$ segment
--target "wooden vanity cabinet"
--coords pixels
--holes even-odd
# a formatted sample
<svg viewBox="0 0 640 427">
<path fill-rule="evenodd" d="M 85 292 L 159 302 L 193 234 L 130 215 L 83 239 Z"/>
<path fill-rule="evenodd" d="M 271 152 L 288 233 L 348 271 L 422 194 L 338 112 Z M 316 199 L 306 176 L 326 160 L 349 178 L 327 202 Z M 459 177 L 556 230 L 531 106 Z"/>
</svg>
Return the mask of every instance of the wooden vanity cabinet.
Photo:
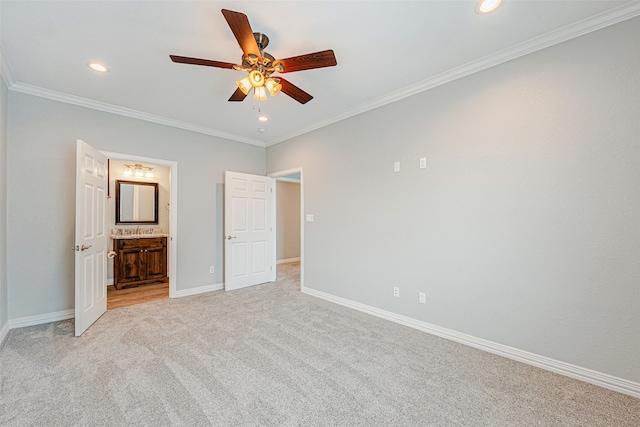
<svg viewBox="0 0 640 427">
<path fill-rule="evenodd" d="M 154 237 L 148 238 L 118 239 L 114 240 L 114 250 L 116 253 L 114 260 L 114 285 L 116 289 L 128 288 L 146 284 L 167 282 L 167 237 Z"/>
</svg>

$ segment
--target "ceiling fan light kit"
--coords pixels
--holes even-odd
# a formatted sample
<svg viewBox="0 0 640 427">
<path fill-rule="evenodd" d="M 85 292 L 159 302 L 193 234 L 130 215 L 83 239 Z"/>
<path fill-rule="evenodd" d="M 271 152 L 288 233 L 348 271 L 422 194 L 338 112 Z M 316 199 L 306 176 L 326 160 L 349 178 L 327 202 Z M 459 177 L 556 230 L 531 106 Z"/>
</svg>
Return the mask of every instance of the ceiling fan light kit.
<svg viewBox="0 0 640 427">
<path fill-rule="evenodd" d="M 269 43 L 269 39 L 265 34 L 253 32 L 246 15 L 238 12 L 222 9 L 222 13 L 240 46 L 243 52 L 241 65 L 217 61 L 173 55 L 169 55 L 173 62 L 230 69 L 247 72 L 247 76 L 235 82 L 239 86 L 228 100 L 232 102 L 243 101 L 253 89 L 253 98 L 261 101 L 267 99 L 267 91 L 272 97 L 282 92 L 299 102 L 303 104 L 311 100 L 312 96 L 288 81 L 280 77 L 272 77 L 272 73 L 283 73 L 335 66 L 337 62 L 333 51 L 329 50 L 278 60 L 264 50 Z"/>
</svg>

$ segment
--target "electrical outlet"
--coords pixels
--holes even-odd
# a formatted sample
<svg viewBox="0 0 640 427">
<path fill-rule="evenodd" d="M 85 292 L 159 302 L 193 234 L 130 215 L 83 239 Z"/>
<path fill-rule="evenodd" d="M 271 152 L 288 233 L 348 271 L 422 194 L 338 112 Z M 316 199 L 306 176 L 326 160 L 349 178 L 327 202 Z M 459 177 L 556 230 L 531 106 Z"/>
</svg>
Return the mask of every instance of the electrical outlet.
<svg viewBox="0 0 640 427">
<path fill-rule="evenodd" d="M 215 273 L 215 268 L 214 266 L 210 266 L 210 272 L 211 274 Z"/>
<path fill-rule="evenodd" d="M 419 166 L 421 169 L 425 169 L 427 167 L 426 162 L 426 157 L 425 159 L 424 157 L 419 159 Z"/>
<path fill-rule="evenodd" d="M 397 161 L 395 162 L 394 163 L 394 167 L 393 165 L 394 171 L 395 172 L 400 172 L 400 163 L 401 162 Z"/>
<path fill-rule="evenodd" d="M 424 304 L 426 304 L 426 294 L 423 292 L 419 292 L 419 303 Z"/>
<path fill-rule="evenodd" d="M 400 291 L 399 287 L 394 287 L 393 289 L 393 293 L 394 297 L 399 298 L 400 296 Z"/>
</svg>

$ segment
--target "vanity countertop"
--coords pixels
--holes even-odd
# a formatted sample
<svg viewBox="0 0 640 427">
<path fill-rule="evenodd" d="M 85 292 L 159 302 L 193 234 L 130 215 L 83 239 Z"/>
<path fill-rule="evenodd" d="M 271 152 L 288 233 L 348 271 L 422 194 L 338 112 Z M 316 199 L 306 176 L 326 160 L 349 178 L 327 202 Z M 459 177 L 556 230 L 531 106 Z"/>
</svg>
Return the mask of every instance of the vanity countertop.
<svg viewBox="0 0 640 427">
<path fill-rule="evenodd" d="M 130 239 L 147 238 L 168 237 L 169 237 L 169 234 L 163 233 L 156 233 L 154 234 L 140 234 L 118 235 L 111 235 L 110 237 L 115 240 L 124 239 Z"/>
</svg>

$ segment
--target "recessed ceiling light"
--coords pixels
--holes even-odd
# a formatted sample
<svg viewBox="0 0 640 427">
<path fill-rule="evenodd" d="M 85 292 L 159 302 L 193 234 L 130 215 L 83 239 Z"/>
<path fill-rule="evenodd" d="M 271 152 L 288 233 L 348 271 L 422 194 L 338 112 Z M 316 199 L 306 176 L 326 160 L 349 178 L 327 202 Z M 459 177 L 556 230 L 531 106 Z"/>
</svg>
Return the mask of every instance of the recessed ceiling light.
<svg viewBox="0 0 640 427">
<path fill-rule="evenodd" d="M 491 12 L 498 8 L 501 4 L 503 0 L 480 0 L 477 5 L 475 11 L 479 14 L 483 14 Z"/>
<path fill-rule="evenodd" d="M 264 116 L 260 116 L 259 115 L 258 120 L 262 122 L 266 122 L 268 121 L 268 117 Z"/>
<path fill-rule="evenodd" d="M 87 66 L 93 70 L 98 72 L 105 73 L 109 71 L 107 67 L 99 63 L 95 62 L 92 62 L 87 64 Z"/>
<path fill-rule="evenodd" d="M 262 133 L 266 132 L 267 130 L 264 128 L 259 128 L 258 131 Z"/>
</svg>

